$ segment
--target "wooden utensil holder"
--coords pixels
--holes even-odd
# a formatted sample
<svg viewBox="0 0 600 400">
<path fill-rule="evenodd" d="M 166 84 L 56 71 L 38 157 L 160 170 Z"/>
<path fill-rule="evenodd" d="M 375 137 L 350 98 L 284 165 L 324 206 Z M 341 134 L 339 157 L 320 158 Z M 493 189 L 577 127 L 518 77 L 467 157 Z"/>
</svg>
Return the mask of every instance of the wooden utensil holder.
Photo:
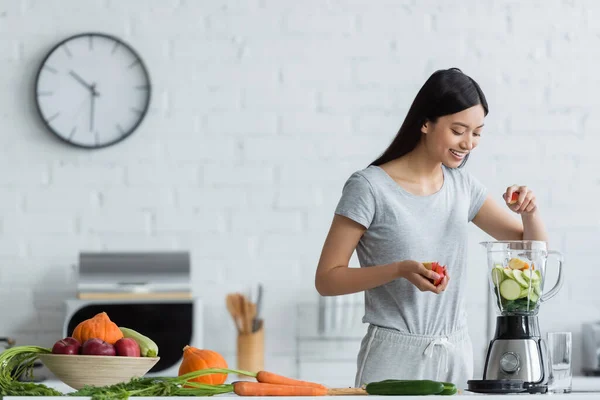
<svg viewBox="0 0 600 400">
<path fill-rule="evenodd" d="M 238 333 L 237 340 L 237 369 L 252 372 L 257 372 L 264 369 L 264 326 L 261 321 L 259 328 L 257 331 L 250 333 Z"/>
</svg>

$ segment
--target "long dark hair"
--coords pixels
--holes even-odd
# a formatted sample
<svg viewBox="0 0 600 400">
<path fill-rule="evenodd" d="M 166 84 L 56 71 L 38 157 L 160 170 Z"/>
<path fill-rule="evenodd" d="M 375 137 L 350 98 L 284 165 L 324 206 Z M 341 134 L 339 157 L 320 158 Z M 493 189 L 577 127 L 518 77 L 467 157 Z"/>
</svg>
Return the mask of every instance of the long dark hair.
<svg viewBox="0 0 600 400">
<path fill-rule="evenodd" d="M 439 70 L 433 73 L 418 92 L 396 136 L 380 157 L 370 164 L 377 166 L 407 154 L 416 147 L 421 137 L 421 127 L 427 121 L 436 122 L 438 117 L 456 113 L 479 104 L 484 108 L 484 116 L 488 114 L 488 105 L 483 92 L 476 82 L 456 67 L 444 70 Z M 468 159 L 468 154 L 460 166 L 462 167 Z"/>
</svg>

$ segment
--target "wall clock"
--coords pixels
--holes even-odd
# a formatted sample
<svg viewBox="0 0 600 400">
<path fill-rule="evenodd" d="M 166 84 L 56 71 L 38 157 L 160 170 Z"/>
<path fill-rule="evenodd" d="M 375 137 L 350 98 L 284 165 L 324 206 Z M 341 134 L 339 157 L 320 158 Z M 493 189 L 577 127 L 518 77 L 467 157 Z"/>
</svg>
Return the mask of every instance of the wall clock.
<svg viewBox="0 0 600 400">
<path fill-rule="evenodd" d="M 91 149 L 103 148 L 118 143 L 131 135 L 138 127 L 148 112 L 151 95 L 151 83 L 147 69 L 141 58 L 132 47 L 116 37 L 101 33 L 82 33 L 67 38 L 54 46 L 43 60 L 37 74 L 35 84 L 35 99 L 38 112 L 45 126 L 60 139 L 74 146 Z"/>
</svg>

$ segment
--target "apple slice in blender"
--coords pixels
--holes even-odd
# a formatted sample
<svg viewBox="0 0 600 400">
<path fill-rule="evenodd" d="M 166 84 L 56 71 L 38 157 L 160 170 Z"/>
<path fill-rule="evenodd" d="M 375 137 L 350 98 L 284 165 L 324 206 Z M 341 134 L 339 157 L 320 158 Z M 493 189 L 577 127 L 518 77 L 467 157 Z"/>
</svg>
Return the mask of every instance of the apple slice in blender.
<svg viewBox="0 0 600 400">
<path fill-rule="evenodd" d="M 521 260 L 518 258 L 511 258 L 508 264 L 508 267 L 514 270 L 518 270 L 529 269 L 529 265 L 525 261 Z"/>
<path fill-rule="evenodd" d="M 506 276 L 507 277 L 513 279 L 513 270 L 509 268 L 504 268 L 503 271 Z"/>
<path fill-rule="evenodd" d="M 516 300 L 520 295 L 522 287 L 515 280 L 509 279 L 505 279 L 500 285 L 500 293 L 503 298 L 507 300 Z"/>
</svg>

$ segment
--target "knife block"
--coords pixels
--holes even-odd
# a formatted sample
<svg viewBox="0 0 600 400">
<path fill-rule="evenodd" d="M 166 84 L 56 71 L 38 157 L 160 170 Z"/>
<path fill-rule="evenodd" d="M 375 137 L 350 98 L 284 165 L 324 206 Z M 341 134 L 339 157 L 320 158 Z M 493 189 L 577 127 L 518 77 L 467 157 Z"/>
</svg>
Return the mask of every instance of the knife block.
<svg viewBox="0 0 600 400">
<path fill-rule="evenodd" d="M 264 326 L 261 320 L 259 328 L 257 331 L 249 333 L 238 333 L 237 340 L 237 369 L 240 370 L 252 372 L 258 372 L 264 369 Z"/>
</svg>

